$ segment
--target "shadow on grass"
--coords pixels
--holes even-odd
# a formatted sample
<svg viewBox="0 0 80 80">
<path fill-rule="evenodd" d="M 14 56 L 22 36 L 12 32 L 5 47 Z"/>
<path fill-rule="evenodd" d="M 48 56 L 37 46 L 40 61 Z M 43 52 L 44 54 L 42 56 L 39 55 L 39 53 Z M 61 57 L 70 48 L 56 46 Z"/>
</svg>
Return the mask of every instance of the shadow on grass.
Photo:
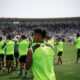
<svg viewBox="0 0 80 80">
<path fill-rule="evenodd" d="M 19 80 L 17 79 L 22 80 L 33 80 L 33 77 L 30 77 L 26 78 L 22 76 L 15 76 L 13 77 L 9 77 L 9 80 Z"/>
<path fill-rule="evenodd" d="M 6 76 L 10 74 L 7 73 L 0 73 L 0 76 Z"/>
</svg>

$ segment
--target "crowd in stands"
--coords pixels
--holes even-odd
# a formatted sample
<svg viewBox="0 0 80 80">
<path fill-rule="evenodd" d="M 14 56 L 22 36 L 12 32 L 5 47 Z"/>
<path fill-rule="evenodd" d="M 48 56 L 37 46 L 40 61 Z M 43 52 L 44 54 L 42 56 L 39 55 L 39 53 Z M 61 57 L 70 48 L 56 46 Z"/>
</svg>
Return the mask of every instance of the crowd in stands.
<svg viewBox="0 0 80 80">
<path fill-rule="evenodd" d="M 66 37 L 70 39 L 71 38 L 75 37 L 76 35 L 76 33 L 80 33 L 80 22 L 78 22 L 80 21 L 76 22 L 66 23 L 68 22 L 64 23 L 56 23 L 52 24 L 48 23 L 44 24 L 43 23 L 39 25 L 41 26 L 44 26 L 47 30 L 47 31 L 53 35 L 53 37 L 60 36 L 64 38 Z M 28 35 L 30 35 L 30 33 L 31 33 L 33 28 L 34 28 L 39 24 L 32 25 L 34 24 L 28 24 L 30 25 L 24 24 L 16 24 L 18 25 L 5 24 L 1 25 L 0 23 L 0 35 L 7 36 L 5 35 L 12 34 L 14 37 L 14 35 L 18 35 L 19 34 L 24 33 Z"/>
</svg>

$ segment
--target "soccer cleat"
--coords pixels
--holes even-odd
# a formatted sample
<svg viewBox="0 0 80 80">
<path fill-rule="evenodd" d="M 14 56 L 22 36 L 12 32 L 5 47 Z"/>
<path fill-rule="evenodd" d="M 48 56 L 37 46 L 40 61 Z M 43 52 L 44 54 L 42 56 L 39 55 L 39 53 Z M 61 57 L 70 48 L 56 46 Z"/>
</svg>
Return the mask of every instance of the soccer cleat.
<svg viewBox="0 0 80 80">
<path fill-rule="evenodd" d="M 64 63 L 59 63 L 62 65 Z"/>
<path fill-rule="evenodd" d="M 11 76 L 13 73 L 14 72 L 10 72 Z"/>
<path fill-rule="evenodd" d="M 12 71 L 8 71 L 8 75 L 10 72 Z"/>
<path fill-rule="evenodd" d="M 58 63 L 60 62 L 56 61 L 57 64 L 60 64 Z"/>
<path fill-rule="evenodd" d="M 2 68 L 2 70 L 5 70 L 5 68 Z"/>
<path fill-rule="evenodd" d="M 14 70 L 15 71 L 18 69 L 15 67 Z"/>
<path fill-rule="evenodd" d="M 0 69 L 0 72 L 2 72 L 2 69 Z"/>
<path fill-rule="evenodd" d="M 28 77 L 26 73 L 25 76 L 26 79 Z"/>
<path fill-rule="evenodd" d="M 22 75 L 22 72 L 18 72 L 19 75 Z"/>
</svg>

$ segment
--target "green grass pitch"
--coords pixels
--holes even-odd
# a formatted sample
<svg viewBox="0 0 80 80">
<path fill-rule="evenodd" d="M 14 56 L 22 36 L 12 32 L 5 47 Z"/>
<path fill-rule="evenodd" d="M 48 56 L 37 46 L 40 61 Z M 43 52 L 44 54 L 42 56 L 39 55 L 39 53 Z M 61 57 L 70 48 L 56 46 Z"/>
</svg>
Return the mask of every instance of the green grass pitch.
<svg viewBox="0 0 80 80">
<path fill-rule="evenodd" d="M 64 43 L 64 50 L 62 58 L 63 60 L 63 65 L 56 65 L 56 63 L 54 60 L 54 69 L 56 77 L 56 80 L 80 80 L 80 59 L 78 65 L 76 62 L 75 64 L 76 54 L 76 50 L 73 44 L 71 43 Z M 7 74 L 7 72 L 5 71 L 0 72 L 0 80 L 34 80 L 32 78 L 33 74 L 32 76 L 32 72 L 31 69 L 28 73 L 28 75 L 30 79 L 25 79 L 24 76 L 25 72 L 23 70 L 23 75 L 21 76 L 18 75 L 19 68 L 16 72 L 15 70 L 13 74 Z M 55 51 L 56 53 L 56 50 Z"/>
</svg>

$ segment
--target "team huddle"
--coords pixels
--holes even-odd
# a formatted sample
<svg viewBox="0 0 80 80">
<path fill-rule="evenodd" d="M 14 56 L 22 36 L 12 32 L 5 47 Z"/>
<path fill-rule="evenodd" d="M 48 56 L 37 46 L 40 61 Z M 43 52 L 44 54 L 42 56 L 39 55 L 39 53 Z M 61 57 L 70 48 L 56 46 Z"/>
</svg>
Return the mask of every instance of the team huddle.
<svg viewBox="0 0 80 80">
<path fill-rule="evenodd" d="M 20 70 L 18 74 L 21 75 L 23 74 L 23 70 L 25 66 L 25 75 L 26 79 L 28 76 L 27 74 L 29 69 L 32 68 L 32 71 L 34 76 L 34 80 L 56 80 L 53 65 L 54 60 L 56 56 L 55 52 L 54 51 L 55 48 L 53 47 L 57 46 L 57 55 L 58 57 L 57 64 L 61 64 L 61 65 L 63 64 L 62 57 L 61 58 L 63 51 L 63 42 L 59 36 L 55 41 L 52 37 L 52 35 L 48 35 L 45 29 L 41 28 L 42 27 L 37 27 L 37 28 L 33 30 L 33 33 L 29 38 L 28 40 L 27 38 L 24 34 L 20 35 L 20 38 L 18 38 L 15 40 L 13 40 L 11 35 L 9 35 L 8 34 L 7 39 L 5 43 L 2 39 L 2 37 L 0 37 L 0 70 L 3 70 L 5 66 L 7 69 L 8 73 L 13 73 L 13 71 L 15 71 L 18 67 L 19 65 L 20 67 Z M 77 58 L 76 62 L 78 63 L 78 59 L 80 56 L 80 36 L 78 33 L 77 38 L 75 42 L 77 49 Z M 14 60 L 15 58 L 16 65 L 14 65 Z M 4 66 L 4 61 L 7 64 L 5 65 Z M 20 62 L 20 65 L 19 64 Z"/>
</svg>

